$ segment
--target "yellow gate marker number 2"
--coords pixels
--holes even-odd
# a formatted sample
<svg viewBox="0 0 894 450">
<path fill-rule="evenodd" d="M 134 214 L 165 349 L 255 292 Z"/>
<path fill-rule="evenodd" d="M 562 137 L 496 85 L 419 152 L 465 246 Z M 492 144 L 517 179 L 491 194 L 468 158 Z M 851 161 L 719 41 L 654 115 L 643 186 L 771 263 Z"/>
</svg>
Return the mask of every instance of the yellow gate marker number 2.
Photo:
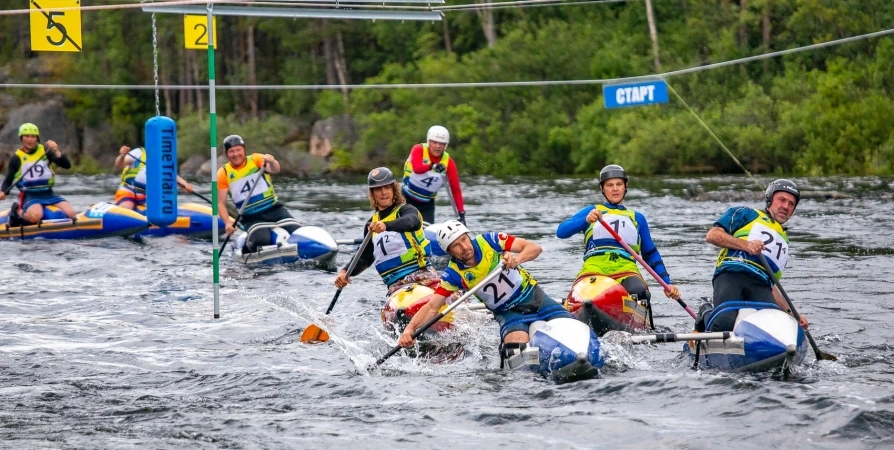
<svg viewBox="0 0 894 450">
<path fill-rule="evenodd" d="M 184 26 L 185 48 L 190 49 L 194 49 L 207 50 L 208 42 L 207 17 L 202 15 L 184 15 Z M 213 45 L 216 50 L 217 47 L 217 40 L 216 17 L 212 17 L 213 37 Z"/>
<path fill-rule="evenodd" d="M 29 0 L 30 6 L 30 27 L 31 51 L 78 52 L 82 51 L 80 0 Z"/>
</svg>

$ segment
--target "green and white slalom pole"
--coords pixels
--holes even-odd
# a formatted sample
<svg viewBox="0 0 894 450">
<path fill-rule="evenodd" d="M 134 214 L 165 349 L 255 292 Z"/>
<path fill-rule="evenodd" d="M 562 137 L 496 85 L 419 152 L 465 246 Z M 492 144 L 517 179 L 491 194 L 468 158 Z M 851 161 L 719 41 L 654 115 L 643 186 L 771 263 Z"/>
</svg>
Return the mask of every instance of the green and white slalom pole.
<svg viewBox="0 0 894 450">
<path fill-rule="evenodd" d="M 212 221 L 213 257 L 213 316 L 216 320 L 220 317 L 219 278 L 220 274 L 219 267 L 219 259 L 220 253 L 218 237 L 218 190 L 216 178 L 217 168 L 217 158 L 216 135 L 217 137 L 215 82 L 215 64 L 213 14 L 213 3 L 207 3 L 208 57 L 209 86 L 210 126 L 211 170 L 211 197 L 212 216 L 216 219 Z"/>
</svg>

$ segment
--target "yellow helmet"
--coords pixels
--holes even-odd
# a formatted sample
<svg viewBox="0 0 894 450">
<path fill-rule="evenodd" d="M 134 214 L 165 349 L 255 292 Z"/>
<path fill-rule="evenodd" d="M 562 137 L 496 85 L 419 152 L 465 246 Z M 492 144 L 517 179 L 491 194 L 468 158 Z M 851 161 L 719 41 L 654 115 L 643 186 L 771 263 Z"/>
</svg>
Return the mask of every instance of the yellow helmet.
<svg viewBox="0 0 894 450">
<path fill-rule="evenodd" d="M 28 135 L 39 136 L 39 129 L 35 124 L 31 123 L 23 123 L 19 128 L 19 133 L 18 133 L 20 137 Z"/>
</svg>

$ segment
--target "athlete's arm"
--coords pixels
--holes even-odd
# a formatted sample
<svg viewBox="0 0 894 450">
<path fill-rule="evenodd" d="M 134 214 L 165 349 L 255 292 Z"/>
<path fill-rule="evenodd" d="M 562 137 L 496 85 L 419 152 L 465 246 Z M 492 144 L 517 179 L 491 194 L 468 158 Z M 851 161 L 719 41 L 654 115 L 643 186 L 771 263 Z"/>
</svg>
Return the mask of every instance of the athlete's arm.
<svg viewBox="0 0 894 450">
<path fill-rule="evenodd" d="M 194 189 L 193 186 L 181 177 L 177 175 L 177 179 L 178 185 L 179 185 L 185 189 L 188 193 L 193 193 Z"/>
<path fill-rule="evenodd" d="M 589 205 L 578 211 L 575 215 L 561 223 L 558 227 L 556 232 L 556 236 L 561 239 L 566 239 L 571 237 L 578 233 L 584 232 L 589 226 L 587 219 L 588 214 L 596 208 L 592 205 Z"/>
<path fill-rule="evenodd" d="M 218 204 L 218 214 L 225 226 L 227 235 L 232 234 L 235 230 L 226 207 L 227 201 L 227 196 L 229 192 L 226 168 L 220 167 L 217 174 L 218 194 L 217 198 Z"/>
<path fill-rule="evenodd" d="M 449 184 L 449 189 L 451 190 L 452 196 L 459 214 L 463 214 L 465 213 L 463 196 L 462 193 L 457 169 L 455 160 L 451 160 L 447 172 L 447 176 Z"/>
<path fill-rule="evenodd" d="M 642 256 L 644 260 L 669 286 L 672 282 L 662 258 L 651 236 L 648 224 L 644 216 L 637 212 L 635 215 L 639 228 L 639 232 Z"/>
<path fill-rule="evenodd" d="M 412 147 L 409 158 L 411 163 L 412 168 L 414 173 L 421 174 L 428 172 L 431 168 L 432 161 L 430 161 L 427 163 L 423 161 L 423 149 L 421 144 L 417 144 Z"/>
<path fill-rule="evenodd" d="M 398 211 L 398 218 L 392 221 L 385 222 L 385 231 L 404 232 L 409 232 L 419 230 L 423 224 L 417 209 L 410 205 L 403 204 Z"/>
<path fill-rule="evenodd" d="M 122 146 L 119 150 L 119 154 L 116 158 L 114 163 L 116 169 L 122 169 L 131 162 L 129 153 L 131 149 L 126 146 Z"/>
<path fill-rule="evenodd" d="M 0 192 L 4 192 L 11 187 L 10 186 L 15 179 L 15 174 L 19 171 L 20 167 L 20 159 L 13 154 L 8 161 L 8 165 L 6 175 L 0 187 Z"/>
<path fill-rule="evenodd" d="M 266 168 L 264 169 L 267 173 L 274 174 L 279 173 L 281 169 L 280 163 L 273 156 L 269 154 L 259 155 L 260 159 L 255 161 L 255 165 L 262 166 L 266 161 Z"/>
<path fill-rule="evenodd" d="M 504 265 L 506 269 L 513 269 L 523 263 L 536 259 L 542 251 L 542 247 L 535 242 L 520 238 L 515 237 L 510 235 L 506 243 L 505 247 L 508 251 L 504 253 Z"/>
<path fill-rule="evenodd" d="M 778 288 L 774 285 L 772 289 L 773 295 L 776 302 L 779 307 L 784 311 L 792 315 L 793 315 L 789 308 L 787 303 Z M 800 319 L 800 324 L 802 328 L 807 329 L 809 325 L 807 318 L 803 314 L 799 314 Z"/>
<path fill-rule="evenodd" d="M 745 251 L 753 255 L 757 255 L 763 250 L 764 246 L 763 242 L 759 240 L 754 240 L 748 241 L 736 238 L 728 233 L 721 227 L 716 225 L 707 233 L 705 241 L 718 247 Z"/>
<path fill-rule="evenodd" d="M 57 144 L 54 141 L 50 140 L 47 143 L 47 150 L 46 155 L 49 162 L 54 164 L 59 167 L 65 169 L 71 169 L 71 163 L 67 156 L 63 155 L 59 149 Z"/>
<path fill-rule="evenodd" d="M 420 326 L 424 324 L 437 314 L 441 307 L 445 304 L 447 297 L 437 292 L 430 297 L 430 299 L 427 304 L 422 307 L 413 317 L 410 322 L 404 330 L 399 339 L 398 344 L 403 347 L 409 347 L 414 345 L 415 341 L 412 335 Z"/>
</svg>

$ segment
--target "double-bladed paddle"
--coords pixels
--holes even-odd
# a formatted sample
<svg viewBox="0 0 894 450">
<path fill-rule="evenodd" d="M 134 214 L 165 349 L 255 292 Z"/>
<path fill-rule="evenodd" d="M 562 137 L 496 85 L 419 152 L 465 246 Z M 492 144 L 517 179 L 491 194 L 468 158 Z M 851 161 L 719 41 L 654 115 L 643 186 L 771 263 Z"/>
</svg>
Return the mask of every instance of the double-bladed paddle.
<svg viewBox="0 0 894 450">
<path fill-rule="evenodd" d="M 504 266 L 501 264 L 482 280 L 454 302 L 448 307 L 444 311 L 440 312 L 423 325 L 414 331 L 412 335 L 413 339 L 417 338 L 434 324 L 472 296 L 480 289 L 494 279 L 504 270 Z M 400 350 L 403 347 L 396 345 L 387 353 L 381 357 L 373 364 L 368 368 L 371 370 L 377 367 Z"/>
<path fill-rule="evenodd" d="M 801 320 L 800 316 L 787 294 L 776 278 L 763 253 L 759 253 L 758 256 L 763 267 L 769 277 L 772 284 L 774 284 L 790 309 L 793 316 L 800 324 Z M 815 353 L 817 360 L 822 360 L 837 361 L 837 357 L 828 353 L 821 351 L 808 329 L 804 329 L 805 334 L 809 342 Z"/>
<path fill-rule="evenodd" d="M 328 333 L 315 324 L 310 324 L 304 331 L 300 338 L 300 342 L 315 343 L 319 343 L 328 341 L 329 337 Z M 348 277 L 350 277 L 364 250 L 371 239 L 373 232 L 369 230 L 351 260 L 346 272 Z M 341 293 L 344 288 L 338 288 L 324 315 L 329 315 L 333 309 Z"/>
<path fill-rule="evenodd" d="M 640 255 L 631 248 L 611 226 L 601 219 L 597 219 L 603 226 L 622 246 L 625 250 L 635 258 L 666 291 L 670 291 L 670 286 L 645 262 Z M 680 306 L 682 306 L 692 318 L 696 319 L 696 312 L 681 299 L 675 299 Z"/>
</svg>

